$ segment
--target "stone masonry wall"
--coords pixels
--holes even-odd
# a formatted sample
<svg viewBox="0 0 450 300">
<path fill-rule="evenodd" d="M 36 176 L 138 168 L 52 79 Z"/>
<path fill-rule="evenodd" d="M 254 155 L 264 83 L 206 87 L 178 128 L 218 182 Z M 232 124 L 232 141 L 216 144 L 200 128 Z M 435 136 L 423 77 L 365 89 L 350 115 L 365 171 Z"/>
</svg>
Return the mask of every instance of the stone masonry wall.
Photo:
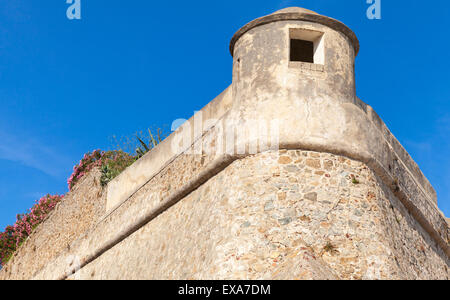
<svg viewBox="0 0 450 300">
<path fill-rule="evenodd" d="M 80 279 L 449 279 L 449 260 L 403 206 L 388 187 L 364 164 L 341 156 L 307 151 L 282 150 L 247 157 L 234 162 L 173 206 L 85 266 L 69 278 Z M 158 195 L 172 188 L 167 181 L 151 181 L 143 189 L 148 197 Z"/>
<path fill-rule="evenodd" d="M 84 233 L 94 225 L 105 212 L 106 202 L 106 195 L 99 183 L 100 173 L 99 169 L 94 169 L 77 184 L 72 191 L 68 193 L 44 222 L 38 227 L 18 250 L 14 256 L 0 272 L 0 280 L 11 279 L 30 279 L 40 270 L 69 248 L 72 242 L 82 237 Z"/>
</svg>

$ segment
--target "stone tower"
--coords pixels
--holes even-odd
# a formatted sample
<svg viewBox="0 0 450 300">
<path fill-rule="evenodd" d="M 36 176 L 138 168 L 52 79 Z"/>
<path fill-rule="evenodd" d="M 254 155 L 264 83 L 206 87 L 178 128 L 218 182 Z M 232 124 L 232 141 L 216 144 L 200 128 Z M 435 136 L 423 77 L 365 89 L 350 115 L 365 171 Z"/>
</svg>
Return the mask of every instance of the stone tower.
<svg viewBox="0 0 450 300">
<path fill-rule="evenodd" d="M 233 58 L 233 81 L 229 87 L 163 142 L 102 189 L 97 183 L 98 173 L 92 173 L 65 197 L 55 212 L 26 242 L 0 274 L 0 279 L 22 278 L 49 279 L 353 279 L 449 279 L 449 228 L 445 218 L 438 208 L 436 193 L 417 165 L 370 106 L 359 99 L 355 91 L 355 58 L 360 47 L 355 34 L 341 22 L 302 8 L 287 8 L 248 23 L 233 36 L 230 47 Z"/>
<path fill-rule="evenodd" d="M 241 106 L 266 101 L 285 102 L 306 101 L 314 99 L 321 101 L 331 101 L 341 103 L 357 103 L 355 92 L 354 60 L 359 50 L 359 43 L 354 33 L 343 24 L 335 20 L 301 8 L 287 8 L 265 17 L 260 18 L 251 22 L 239 30 L 232 39 L 230 49 L 234 59 L 233 72 L 233 94 Z M 279 117 L 278 113 L 274 111 L 274 117 Z"/>
</svg>

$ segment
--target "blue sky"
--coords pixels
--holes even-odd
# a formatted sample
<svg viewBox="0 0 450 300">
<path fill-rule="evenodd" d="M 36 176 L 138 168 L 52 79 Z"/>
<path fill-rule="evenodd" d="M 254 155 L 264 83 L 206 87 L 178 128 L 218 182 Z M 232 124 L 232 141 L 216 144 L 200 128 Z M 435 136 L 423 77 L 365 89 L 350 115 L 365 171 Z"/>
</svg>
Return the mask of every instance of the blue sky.
<svg viewBox="0 0 450 300">
<path fill-rule="evenodd" d="M 357 94 L 364 101 L 374 107 L 396 136 L 418 163 L 438 192 L 440 208 L 450 216 L 450 79 L 449 40 L 448 36 L 450 3 L 446 1 L 382 1 L 382 20 L 367 20 L 367 0 L 265 1 L 261 0 L 193 1 L 155 1 L 81 0 L 82 20 L 68 20 L 66 16 L 67 1 L 0 0 L 0 228 L 13 223 L 16 215 L 31 207 L 35 200 L 47 193 L 63 193 L 67 192 L 66 181 L 74 165 L 85 152 L 98 148 L 110 149 L 112 135 L 125 136 L 150 127 L 169 127 L 174 119 L 187 118 L 211 100 L 231 83 L 231 57 L 228 51 L 229 41 L 236 30 L 253 19 L 288 6 L 301 6 L 342 21 L 355 31 L 362 44 L 356 65 Z"/>
</svg>

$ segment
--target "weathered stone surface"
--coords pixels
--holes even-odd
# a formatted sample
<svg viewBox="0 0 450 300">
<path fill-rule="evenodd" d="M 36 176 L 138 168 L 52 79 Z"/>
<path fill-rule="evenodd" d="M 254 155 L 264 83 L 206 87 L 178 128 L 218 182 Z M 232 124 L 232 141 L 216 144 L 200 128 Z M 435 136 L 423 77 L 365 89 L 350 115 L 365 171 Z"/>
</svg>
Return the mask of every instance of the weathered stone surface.
<svg viewBox="0 0 450 300">
<path fill-rule="evenodd" d="M 329 160 L 336 166 L 329 170 L 330 178 L 323 175 L 285 172 L 281 169 L 280 176 L 274 177 L 270 169 L 280 164 L 278 152 L 268 152 L 236 161 L 182 200 L 76 273 L 70 278 L 93 279 L 113 279 L 118 278 L 141 279 L 318 279 L 449 279 L 446 257 L 429 236 L 411 216 L 392 192 L 365 164 L 330 154 L 321 154 L 320 161 Z M 311 189 L 318 195 L 317 201 L 300 200 L 307 197 L 301 191 Z M 362 184 L 353 185 L 349 173 L 359 177 Z M 275 197 L 281 190 L 286 190 L 286 198 Z M 287 154 L 294 160 L 297 152 L 288 150 Z M 273 199 L 269 204 L 261 199 Z M 319 187 L 311 184 L 315 182 L 320 182 Z M 297 183 L 291 183 L 291 178 L 295 178 Z"/>
<path fill-rule="evenodd" d="M 38 227 L 18 250 L 8 264 L 0 272 L 0 280 L 9 279 L 29 279 L 36 275 L 40 270 L 70 248 L 72 243 L 83 236 L 91 227 L 95 225 L 106 210 L 106 195 L 100 185 L 100 170 L 94 169 L 79 182 L 74 188 L 72 192 L 68 193 L 44 222 Z"/>
</svg>

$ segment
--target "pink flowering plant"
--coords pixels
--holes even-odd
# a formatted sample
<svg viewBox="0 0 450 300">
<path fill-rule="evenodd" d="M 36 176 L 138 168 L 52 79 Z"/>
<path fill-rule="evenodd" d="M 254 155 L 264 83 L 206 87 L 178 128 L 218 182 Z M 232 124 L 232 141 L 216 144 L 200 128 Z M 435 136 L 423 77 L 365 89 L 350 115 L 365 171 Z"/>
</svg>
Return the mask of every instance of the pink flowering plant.
<svg viewBox="0 0 450 300">
<path fill-rule="evenodd" d="M 96 150 L 92 152 L 86 153 L 82 159 L 79 164 L 74 166 L 72 175 L 69 178 L 67 182 L 68 184 L 69 191 L 71 191 L 78 181 L 91 170 L 96 167 L 100 167 L 102 162 L 102 158 L 105 153 L 99 150 Z"/>
<path fill-rule="evenodd" d="M 97 167 L 101 168 L 102 175 L 100 180 L 102 185 L 103 186 L 120 174 L 123 170 L 135 162 L 138 157 L 129 154 L 123 151 L 105 151 L 95 150 L 95 151 L 85 154 L 83 158 L 78 165 L 74 166 L 72 175 L 68 178 L 68 187 L 70 192 L 76 184 L 88 173 L 93 169 Z"/>
<path fill-rule="evenodd" d="M 8 226 L 3 233 L 0 233 L 0 265 L 4 265 L 11 258 L 13 254 L 21 245 L 39 224 L 43 222 L 58 203 L 62 200 L 63 196 L 59 195 L 48 195 L 43 197 L 25 214 L 17 215 L 16 223 L 12 226 Z"/>
<path fill-rule="evenodd" d="M 74 166 L 72 174 L 67 181 L 69 191 L 72 191 L 76 184 L 88 173 L 95 168 L 100 168 L 101 172 L 101 176 L 100 181 L 102 186 L 106 185 L 130 165 L 143 156 L 161 142 L 162 138 L 162 134 L 159 129 L 155 137 L 149 129 L 149 135 L 146 139 L 141 132 L 135 136 L 138 145 L 135 149 L 135 154 L 130 154 L 122 150 L 106 151 L 96 150 L 92 152 L 86 153 L 78 164 Z M 10 226 L 6 227 L 5 231 L 0 233 L 0 268 L 8 262 L 14 253 L 20 247 L 36 228 L 40 224 L 47 218 L 50 213 L 63 198 L 63 195 L 48 195 L 43 197 L 25 214 L 17 215 L 17 220 L 14 226 Z M 148 139 L 148 145 L 144 140 Z"/>
</svg>

